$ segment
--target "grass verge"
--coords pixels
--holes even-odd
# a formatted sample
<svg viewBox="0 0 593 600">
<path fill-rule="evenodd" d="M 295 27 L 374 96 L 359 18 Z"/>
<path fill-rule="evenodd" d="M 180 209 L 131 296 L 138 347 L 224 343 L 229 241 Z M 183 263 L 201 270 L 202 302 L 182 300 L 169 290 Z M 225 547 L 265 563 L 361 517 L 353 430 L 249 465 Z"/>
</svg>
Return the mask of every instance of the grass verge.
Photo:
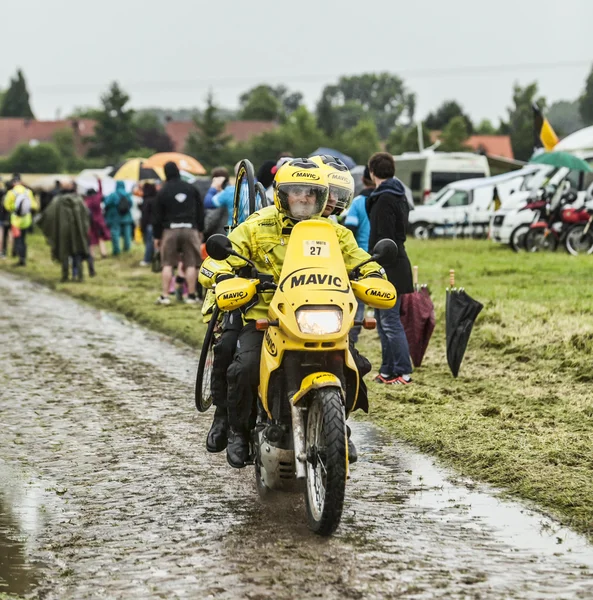
<svg viewBox="0 0 593 600">
<path fill-rule="evenodd" d="M 437 325 L 423 366 L 415 372 L 413 386 L 383 386 L 370 382 L 371 419 L 422 450 L 436 455 L 465 474 L 500 487 L 510 494 L 532 500 L 581 532 L 593 536 L 593 337 L 593 258 L 572 257 L 560 252 L 553 255 L 518 255 L 483 241 L 447 240 L 424 242 L 411 241 L 407 247 L 413 263 L 420 265 L 420 280 L 429 284 L 435 304 Z M 50 261 L 47 247 L 39 235 L 30 237 L 30 263 L 24 270 L 11 267 L 12 261 L 1 261 L 0 268 L 26 276 L 101 308 L 116 311 L 137 322 L 198 347 L 204 332 L 198 308 L 179 305 L 160 307 L 153 305 L 159 291 L 159 277 L 138 266 L 142 249 L 135 247 L 128 256 L 97 261 L 98 276 L 83 283 L 58 283 L 61 269 Z M 444 332 L 444 302 L 449 268 L 456 268 L 457 283 L 486 305 L 474 328 L 459 378 L 453 379 L 446 364 Z M 375 332 L 364 332 L 359 345 L 376 367 L 380 362 L 380 347 Z"/>
</svg>

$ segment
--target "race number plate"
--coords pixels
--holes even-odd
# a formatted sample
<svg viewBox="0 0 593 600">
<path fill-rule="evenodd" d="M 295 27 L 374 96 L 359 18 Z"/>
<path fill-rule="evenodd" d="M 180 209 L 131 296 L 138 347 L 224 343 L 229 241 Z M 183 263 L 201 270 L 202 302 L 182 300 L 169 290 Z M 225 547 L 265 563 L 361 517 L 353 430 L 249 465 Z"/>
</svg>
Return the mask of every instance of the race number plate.
<svg viewBox="0 0 593 600">
<path fill-rule="evenodd" d="M 308 257 L 315 256 L 327 258 L 330 256 L 330 252 L 329 245 L 327 241 L 303 240 L 304 248 L 304 255 Z"/>
</svg>

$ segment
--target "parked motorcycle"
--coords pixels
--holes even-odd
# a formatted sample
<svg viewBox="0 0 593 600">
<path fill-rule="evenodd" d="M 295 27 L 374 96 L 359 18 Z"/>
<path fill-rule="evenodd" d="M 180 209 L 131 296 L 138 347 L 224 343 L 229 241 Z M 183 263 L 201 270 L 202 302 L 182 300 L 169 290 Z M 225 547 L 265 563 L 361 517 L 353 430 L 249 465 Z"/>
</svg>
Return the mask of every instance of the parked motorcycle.
<svg viewBox="0 0 593 600">
<path fill-rule="evenodd" d="M 267 318 L 256 321 L 256 328 L 265 332 L 261 355 L 257 421 L 251 436 L 257 486 L 260 495 L 265 498 L 273 491 L 304 491 L 308 524 L 311 530 L 320 535 L 332 535 L 341 519 L 348 469 L 348 450 L 346 417 L 356 406 L 359 387 L 359 375 L 349 349 L 349 331 L 356 324 L 368 329 L 375 327 L 374 318 L 355 322 L 358 297 L 370 306 L 383 309 L 393 307 L 396 300 L 395 287 L 385 279 L 373 277 L 360 279 L 360 267 L 372 260 L 379 260 L 384 264 L 393 261 L 397 254 L 397 245 L 391 240 L 380 240 L 370 259 L 347 274 L 338 240 L 332 225 L 324 220 L 308 220 L 296 224 L 291 233 L 279 282 L 275 284 L 270 275 L 257 273 L 252 263 L 234 251 L 228 237 L 213 235 L 207 242 L 207 253 L 216 260 L 223 260 L 232 255 L 240 257 L 253 267 L 252 279 L 237 277 L 218 282 L 215 289 L 216 301 L 222 311 L 231 311 L 247 304 L 259 293 L 273 293 Z"/>
<path fill-rule="evenodd" d="M 564 240 L 566 250 L 572 255 L 585 254 L 593 254 L 593 207 L 580 209 L 570 216 L 570 222 L 575 223 L 567 230 Z"/>
</svg>

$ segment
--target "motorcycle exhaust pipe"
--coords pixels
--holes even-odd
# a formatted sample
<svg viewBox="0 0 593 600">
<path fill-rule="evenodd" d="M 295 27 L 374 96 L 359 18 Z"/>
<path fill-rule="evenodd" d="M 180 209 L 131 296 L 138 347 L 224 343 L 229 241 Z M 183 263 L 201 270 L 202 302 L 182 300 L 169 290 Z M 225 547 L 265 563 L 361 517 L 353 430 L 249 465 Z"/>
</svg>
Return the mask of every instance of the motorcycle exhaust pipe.
<svg viewBox="0 0 593 600">
<path fill-rule="evenodd" d="M 300 407 L 296 406 L 291 402 L 291 411 L 293 430 L 293 438 L 295 459 L 296 475 L 296 479 L 304 479 L 306 476 L 306 454 L 305 433 L 303 411 Z"/>
</svg>

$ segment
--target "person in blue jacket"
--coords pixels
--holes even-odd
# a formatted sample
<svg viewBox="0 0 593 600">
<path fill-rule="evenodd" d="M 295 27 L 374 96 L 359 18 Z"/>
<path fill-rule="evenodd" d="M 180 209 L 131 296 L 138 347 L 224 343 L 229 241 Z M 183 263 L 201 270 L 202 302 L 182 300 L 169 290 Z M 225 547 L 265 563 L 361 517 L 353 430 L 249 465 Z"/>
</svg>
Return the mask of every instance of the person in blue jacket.
<svg viewBox="0 0 593 600">
<path fill-rule="evenodd" d="M 368 247 L 370 232 L 370 222 L 366 210 L 366 203 L 367 199 L 373 191 L 375 187 L 370 175 L 368 167 L 366 165 L 363 175 L 362 180 L 365 187 L 358 196 L 354 198 L 343 222 L 344 226 L 352 230 L 359 247 L 368 252 Z M 358 300 L 358 306 L 355 319 L 359 321 L 363 319 L 365 311 L 365 305 L 362 301 Z M 350 332 L 350 337 L 353 343 L 357 342 L 361 330 L 361 326 L 354 326 Z"/>
<path fill-rule="evenodd" d="M 126 191 L 124 181 L 117 181 L 115 192 L 107 196 L 104 202 L 105 216 L 106 225 L 110 228 L 113 252 L 113 256 L 120 255 L 120 237 L 123 237 L 123 251 L 126 252 L 130 250 L 134 223 L 131 212 L 133 202 L 130 194 Z"/>
</svg>

